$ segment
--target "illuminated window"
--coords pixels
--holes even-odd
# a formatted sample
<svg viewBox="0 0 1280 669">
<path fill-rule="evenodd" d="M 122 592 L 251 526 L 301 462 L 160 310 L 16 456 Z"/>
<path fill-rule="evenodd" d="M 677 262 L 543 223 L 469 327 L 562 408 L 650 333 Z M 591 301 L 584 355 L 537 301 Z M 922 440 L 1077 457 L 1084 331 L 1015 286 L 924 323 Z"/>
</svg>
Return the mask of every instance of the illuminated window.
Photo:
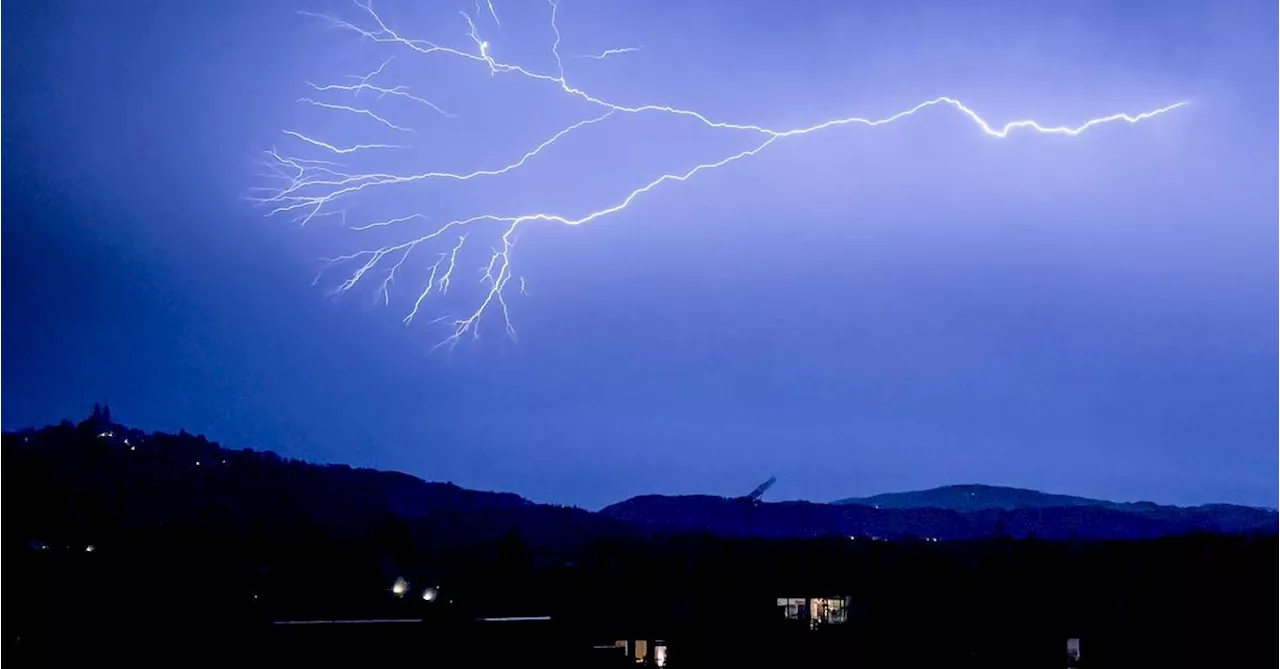
<svg viewBox="0 0 1280 669">
<path fill-rule="evenodd" d="M 777 605 L 783 610 L 783 614 L 786 619 L 793 620 L 806 620 L 808 617 L 808 600 L 805 598 L 777 598 Z"/>
<path fill-rule="evenodd" d="M 811 622 L 814 627 L 821 625 L 842 624 L 847 622 L 847 608 L 848 602 L 847 598 L 814 598 L 810 602 Z"/>
<path fill-rule="evenodd" d="M 816 628 L 822 625 L 842 624 L 848 621 L 848 598 L 831 598 L 777 598 L 776 603 L 786 619 L 807 622 L 811 628 Z"/>
</svg>

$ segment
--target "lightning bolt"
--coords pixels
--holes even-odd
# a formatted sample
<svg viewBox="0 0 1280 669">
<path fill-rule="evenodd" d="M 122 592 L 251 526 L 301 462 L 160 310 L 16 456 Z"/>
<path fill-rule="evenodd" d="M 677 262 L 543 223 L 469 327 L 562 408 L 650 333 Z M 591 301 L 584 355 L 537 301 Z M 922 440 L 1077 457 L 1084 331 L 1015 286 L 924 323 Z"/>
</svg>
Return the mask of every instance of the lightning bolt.
<svg viewBox="0 0 1280 669">
<path fill-rule="evenodd" d="M 335 288 L 337 293 L 349 292 L 374 274 L 383 273 L 375 294 L 390 305 L 392 288 L 407 262 L 422 247 L 436 246 L 435 261 L 427 260 L 426 281 L 403 322 L 413 323 L 430 296 L 446 294 L 454 281 L 470 231 L 491 228 L 495 236 L 486 260 L 479 265 L 481 294 L 464 315 L 437 317 L 433 322 L 449 323 L 450 331 L 437 346 L 451 346 L 467 335 L 478 336 L 482 320 L 491 315 L 499 317 L 508 336 L 515 338 L 506 290 L 514 277 L 518 294 L 526 294 L 526 279 L 514 275 L 513 254 L 518 229 L 535 222 L 577 227 L 621 212 L 656 189 L 756 156 L 780 141 L 846 126 L 877 127 L 897 122 L 935 108 L 959 113 L 987 136 L 1002 139 L 1017 131 L 1073 137 L 1100 125 L 1120 122 L 1135 124 L 1188 105 L 1186 100 L 1136 114 L 1119 113 L 1093 118 L 1073 126 L 1048 126 L 1034 120 L 1016 120 L 997 126 L 954 97 L 939 96 L 881 118 L 849 116 L 795 128 L 776 128 L 716 119 L 695 110 L 654 103 L 624 104 L 597 96 L 569 82 L 560 51 L 562 37 L 557 20 L 558 1 L 548 0 L 553 39 L 548 49 L 556 67 L 552 73 L 498 59 L 490 42 L 482 37 L 476 21 L 483 12 L 500 26 L 493 2 L 476 0 L 474 15 L 459 12 L 470 44 L 455 46 L 403 35 L 382 19 L 369 0 L 355 0 L 358 17 L 351 19 L 306 13 L 356 37 L 419 57 L 448 58 L 487 69 L 490 74 L 523 78 L 552 87 L 597 113 L 569 125 L 502 165 L 469 171 L 426 170 L 404 173 L 352 170 L 340 163 L 270 150 L 264 153 L 265 177 L 276 183 L 255 199 L 266 206 L 269 215 L 292 215 L 303 223 L 336 213 L 346 220 L 345 202 L 356 194 L 435 181 L 465 181 L 498 178 L 527 166 L 565 137 L 620 115 L 664 115 L 690 119 L 712 130 L 739 133 L 756 138 L 751 147 L 683 170 L 662 173 L 618 195 L 611 205 L 578 214 L 545 211 L 511 214 L 484 212 L 435 224 L 422 234 L 328 259 L 322 274 L 329 268 L 355 264 L 355 269 Z M 432 101 L 409 92 L 408 87 L 377 84 L 393 61 L 390 57 L 369 74 L 348 77 L 356 83 L 309 85 L 313 93 L 333 96 L 333 102 L 304 97 L 299 102 L 330 112 L 350 114 L 394 132 L 413 134 L 414 130 L 369 108 L 369 103 L 393 97 L 428 108 L 439 117 L 451 116 Z M 375 142 L 343 144 L 323 140 L 298 130 L 283 131 L 299 151 L 312 150 L 341 158 L 363 152 L 406 148 L 402 145 Z M 428 222 L 428 216 L 417 212 L 350 225 L 351 230 L 397 229 L 414 221 Z M 627 46 L 577 57 L 599 60 L 640 50 Z M 367 94 L 362 106 L 357 106 L 359 94 Z"/>
<path fill-rule="evenodd" d="M 485 0 L 486 7 L 488 12 L 495 24 L 500 26 L 501 23 L 494 7 L 492 0 Z M 475 0 L 475 12 L 477 16 L 481 13 L 480 0 Z"/>
<path fill-rule="evenodd" d="M 641 47 L 623 47 L 621 48 L 615 48 L 607 49 L 599 53 L 593 54 L 579 54 L 574 57 L 578 58 L 598 60 L 603 60 L 610 57 L 629 53 L 633 53 L 641 51 Z"/>
</svg>

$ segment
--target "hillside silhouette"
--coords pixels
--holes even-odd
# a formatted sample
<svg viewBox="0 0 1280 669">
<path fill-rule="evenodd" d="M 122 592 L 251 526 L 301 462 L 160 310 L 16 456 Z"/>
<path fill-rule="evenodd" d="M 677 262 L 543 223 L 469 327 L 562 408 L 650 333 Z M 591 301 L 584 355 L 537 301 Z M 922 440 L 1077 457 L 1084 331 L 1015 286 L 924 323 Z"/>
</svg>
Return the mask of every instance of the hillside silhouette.
<svg viewBox="0 0 1280 669">
<path fill-rule="evenodd" d="M 419 553 L 486 543 L 518 532 L 536 553 L 568 554 L 593 539 L 647 534 L 705 532 L 728 537 L 799 538 L 834 536 L 892 539 L 951 540 L 1009 537 L 1108 539 L 1144 539 L 1193 533 L 1275 533 L 1278 519 L 1273 511 L 1230 505 L 1175 507 L 1145 503 L 1125 504 L 991 486 L 953 486 L 926 491 L 890 494 L 826 504 L 807 502 L 762 502 L 705 495 L 635 497 L 594 512 L 577 508 L 535 503 L 514 494 L 468 490 L 450 483 L 431 483 L 403 473 L 308 463 L 264 451 L 226 449 L 200 436 L 143 432 L 112 422 L 109 411 L 98 408 L 83 422 L 4 434 L 3 440 L 12 490 L 34 511 L 16 522 L 22 533 L 35 541 L 80 540 L 113 530 L 191 525 L 252 539 L 315 535 L 335 541 L 400 543 L 404 552 Z"/>
<path fill-rule="evenodd" d="M 252 538 L 274 538 L 313 535 L 336 541 L 402 542 L 406 551 L 444 548 L 492 542 L 518 531 L 532 546 L 570 549 L 585 539 L 623 532 L 622 524 L 581 509 L 533 503 L 515 494 L 469 490 L 450 483 L 431 483 L 403 473 L 349 467 L 341 464 L 319 465 L 282 457 L 270 451 L 226 449 L 201 436 L 143 432 L 110 422 L 109 413 L 95 408 L 95 413 L 83 422 L 4 434 L 4 454 L 12 490 L 29 510 L 16 524 L 32 540 L 52 542 L 107 540 L 111 531 L 185 525 Z"/>
<path fill-rule="evenodd" d="M 834 504 L 855 504 L 885 508 L 936 508 L 966 511 L 997 509 L 1057 508 L 1098 506 L 1112 508 L 1147 506 L 1157 506 L 1150 503 L 1125 504 L 1096 499 L 1067 495 L 1047 493 L 1035 490 L 1012 487 L 975 484 L 962 484 L 943 486 L 925 490 L 885 493 L 866 497 L 838 499 Z"/>
</svg>

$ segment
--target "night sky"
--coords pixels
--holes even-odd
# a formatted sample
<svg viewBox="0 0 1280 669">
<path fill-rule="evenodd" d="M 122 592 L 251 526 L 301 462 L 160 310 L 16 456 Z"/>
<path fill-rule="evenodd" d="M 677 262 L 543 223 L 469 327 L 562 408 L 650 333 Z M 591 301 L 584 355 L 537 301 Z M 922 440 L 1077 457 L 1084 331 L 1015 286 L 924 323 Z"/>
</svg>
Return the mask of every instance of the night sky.
<svg viewBox="0 0 1280 669">
<path fill-rule="evenodd" d="M 1277 233 L 1277 8 L 1275 2 L 760 2 L 564 0 L 558 12 L 568 80 L 616 101 L 678 105 L 727 120 L 790 128 L 844 115 L 885 116 L 939 95 L 955 96 L 996 124 L 1029 117 L 1056 126 L 1188 100 L 1192 105 L 1136 125 L 1108 124 L 1074 138 L 1024 133 L 994 140 L 951 109 L 934 109 L 885 127 L 846 127 L 780 143 L 750 160 L 652 191 L 623 212 L 582 227 L 524 227 L 513 259 L 529 295 L 508 294 L 518 341 L 507 340 L 496 318 L 450 350 L 431 348 L 449 333 L 426 318 L 402 325 L 437 250 L 407 266 L 385 305 L 374 282 L 331 296 L 353 268 L 316 277 L 320 258 L 367 248 L 370 240 L 329 216 L 302 226 L 253 202 L 264 148 L 298 148 L 282 130 L 301 130 L 338 142 L 406 140 L 368 120 L 300 105 L 310 83 L 348 82 L 395 54 L 393 77 L 457 116 L 452 119 L 389 101 L 383 109 L 413 127 L 408 149 L 369 155 L 385 170 L 478 169 L 508 162 L 565 126 L 600 110 L 470 61 L 420 56 L 363 40 L 296 10 L 362 16 L 348 2 L 51 0 L 8 3 L 3 28 L 3 428 L 78 419 L 103 400 L 126 425 L 204 434 L 228 446 L 276 450 L 293 457 L 401 470 L 427 478 L 593 508 L 641 493 L 742 494 L 776 473 L 772 498 L 821 500 L 956 483 L 1004 484 L 1121 500 L 1276 505 Z M 659 115 L 625 115 L 559 145 L 508 179 L 401 186 L 352 203 L 346 223 L 418 211 L 434 218 L 553 209 L 576 215 L 613 203 L 647 179 L 750 147 L 750 138 Z M 498 56 L 550 72 L 552 36 L 545 2 L 495 0 L 501 28 L 482 14 L 476 22 Z M 473 50 L 458 10 L 475 11 L 472 2 L 383 0 L 376 8 L 403 33 Z M 433 318 L 481 297 L 478 271 L 497 235 L 477 228 L 459 290 L 427 309 Z M 623 46 L 644 48 L 603 61 L 568 57 Z"/>
</svg>

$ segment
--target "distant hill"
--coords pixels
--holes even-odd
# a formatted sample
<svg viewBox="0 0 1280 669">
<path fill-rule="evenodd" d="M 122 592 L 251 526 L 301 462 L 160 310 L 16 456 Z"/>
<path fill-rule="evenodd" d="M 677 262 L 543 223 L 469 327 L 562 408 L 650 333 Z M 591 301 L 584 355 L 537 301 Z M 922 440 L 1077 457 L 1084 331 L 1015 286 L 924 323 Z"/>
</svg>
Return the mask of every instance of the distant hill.
<svg viewBox="0 0 1280 669">
<path fill-rule="evenodd" d="M 1120 514 L 1127 517 L 1152 521 L 1163 527 L 1162 533 L 1210 532 L 1215 533 L 1276 532 L 1279 520 L 1275 510 L 1228 504 L 1211 504 L 1189 507 L 1162 505 L 1147 501 L 1133 502 L 1119 502 L 1043 492 L 1021 488 L 972 484 L 962 484 L 910 492 L 888 493 L 861 498 L 849 498 L 836 501 L 834 505 L 860 505 L 881 509 L 914 510 L 938 509 L 960 512 L 975 518 L 1006 512 L 1004 516 L 1006 522 L 1029 518 L 1050 519 L 1069 515 L 1065 510 L 1074 509 L 1076 514 L 1088 512 L 1098 516 Z"/>
<path fill-rule="evenodd" d="M 1121 508 L 1128 507 L 1156 507 L 1153 503 L 1122 504 L 1096 499 L 1049 493 L 1021 488 L 973 484 L 947 486 L 917 491 L 887 493 L 866 497 L 836 500 L 833 504 L 856 504 L 887 509 L 906 509 L 933 508 L 960 511 L 1032 509 L 1046 508 L 1089 507 Z"/>
<path fill-rule="evenodd" d="M 674 496 L 644 495 L 603 508 L 600 513 L 608 517 L 626 521 L 650 530 L 671 533 L 709 532 L 721 536 L 734 537 L 751 536 L 773 538 L 791 538 L 833 536 L 856 536 L 891 539 L 914 537 L 950 539 L 966 538 L 990 533 L 990 528 L 973 528 L 960 513 L 935 509 L 911 510 L 877 510 L 870 507 L 844 506 L 807 502 L 762 503 L 705 495 Z"/>
<path fill-rule="evenodd" d="M 640 496 L 596 511 L 534 503 L 511 493 L 466 490 L 450 483 L 431 483 L 406 474 L 290 460 L 269 452 L 225 449 L 197 435 L 146 433 L 111 422 L 109 412 L 100 409 L 83 422 L 3 434 L 8 494 L 24 508 L 5 534 L 8 540 L 67 545 L 181 530 L 202 537 L 222 537 L 220 546 L 266 541 L 284 554 L 321 550 L 375 556 L 388 570 L 398 563 L 434 555 L 441 559 L 460 551 L 517 537 L 532 560 L 556 561 L 600 539 L 633 537 L 649 533 L 708 533 L 730 537 L 800 538 L 836 535 L 886 539 L 952 540 L 997 536 L 1057 538 L 1148 538 L 1199 532 L 1226 533 L 1277 532 L 1276 512 L 1230 505 L 1179 508 L 1146 503 L 1123 504 L 1010 488 L 968 485 L 845 500 L 832 504 L 801 502 L 764 503 L 711 496 Z"/>
<path fill-rule="evenodd" d="M 1023 490 L 985 486 L 954 486 L 930 491 L 884 495 L 829 504 L 801 502 L 757 503 L 711 496 L 639 496 L 602 509 L 599 513 L 658 531 L 671 532 L 705 531 L 726 536 L 805 537 L 841 535 L 879 539 L 914 539 L 939 540 L 972 539 L 1000 536 L 1057 539 L 1146 539 L 1194 533 L 1276 533 L 1278 517 L 1274 511 L 1231 505 L 1176 507 L 1144 503 L 1123 504 Z"/>
</svg>

